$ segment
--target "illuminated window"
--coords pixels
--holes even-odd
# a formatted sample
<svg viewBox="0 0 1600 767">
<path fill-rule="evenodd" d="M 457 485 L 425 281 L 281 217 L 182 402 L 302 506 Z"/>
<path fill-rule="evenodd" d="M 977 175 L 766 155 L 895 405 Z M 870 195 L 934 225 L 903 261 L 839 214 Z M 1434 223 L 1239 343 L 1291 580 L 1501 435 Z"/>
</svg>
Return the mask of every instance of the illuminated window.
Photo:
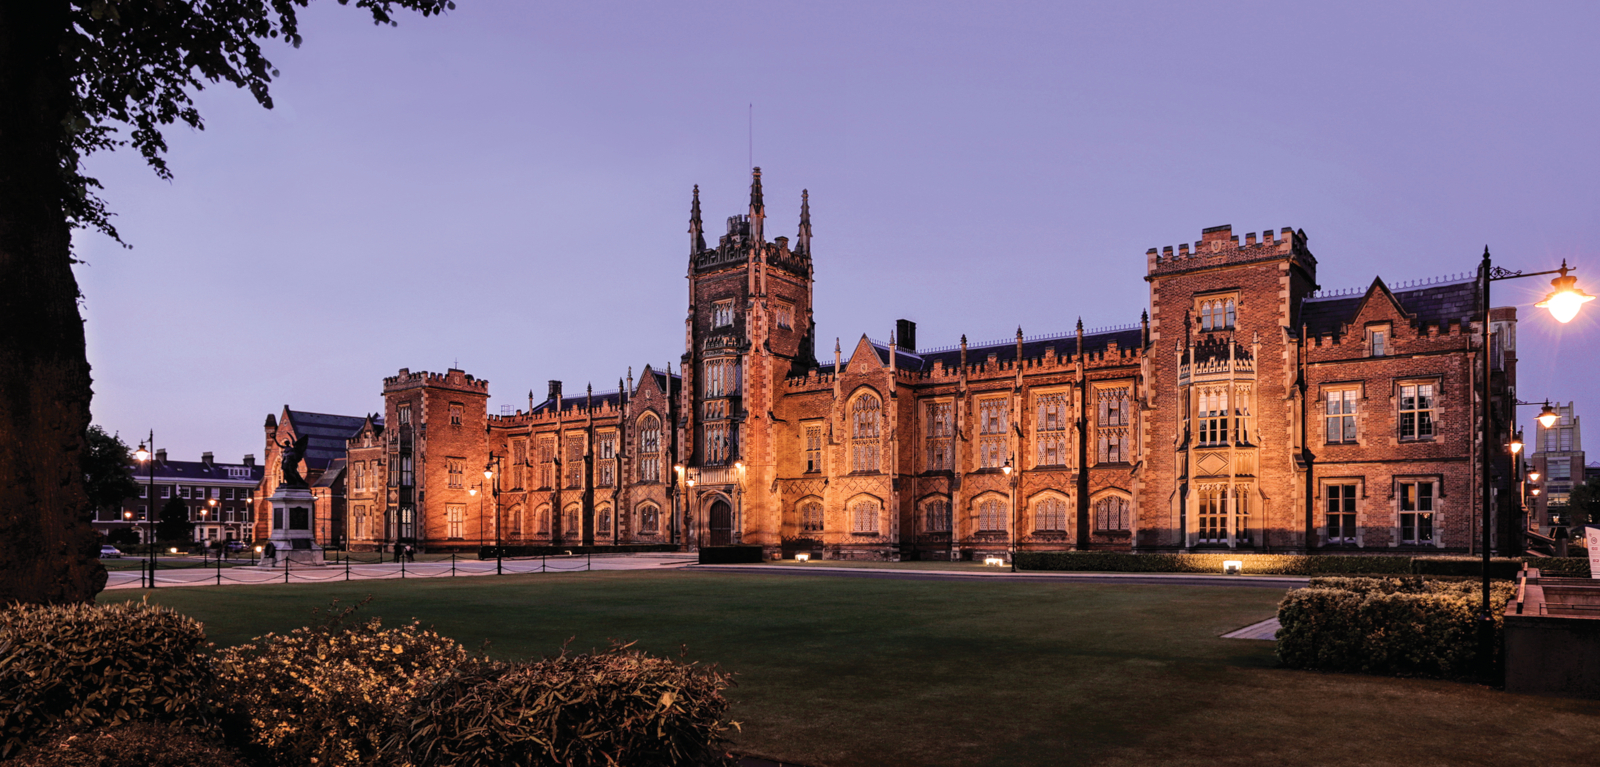
<svg viewBox="0 0 1600 767">
<path fill-rule="evenodd" d="M 459 540 L 464 538 L 464 526 L 465 506 L 461 504 L 448 504 L 446 508 L 447 524 L 447 538 Z"/>
</svg>

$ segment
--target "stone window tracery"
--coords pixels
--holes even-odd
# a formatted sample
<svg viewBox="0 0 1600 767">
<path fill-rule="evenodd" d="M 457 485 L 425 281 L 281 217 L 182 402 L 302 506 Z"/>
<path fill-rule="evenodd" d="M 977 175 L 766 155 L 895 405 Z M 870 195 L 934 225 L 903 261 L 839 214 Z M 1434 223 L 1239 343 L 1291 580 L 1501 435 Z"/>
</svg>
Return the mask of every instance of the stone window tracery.
<svg viewBox="0 0 1600 767">
<path fill-rule="evenodd" d="M 1201 331 L 1206 332 L 1230 329 L 1235 326 L 1236 314 L 1236 299 L 1232 298 L 1203 299 L 1200 303 Z"/>
<path fill-rule="evenodd" d="M 802 502 L 800 509 L 800 527 L 802 533 L 820 533 L 824 531 L 824 513 L 822 504 L 814 499 Z"/>
<path fill-rule="evenodd" d="M 659 534 L 660 526 L 660 514 L 659 509 L 655 504 L 646 503 L 639 506 L 640 530 L 641 534 L 650 535 Z"/>
<path fill-rule="evenodd" d="M 464 526 L 465 506 L 461 504 L 447 504 L 446 508 L 447 524 L 447 538 L 457 540 L 464 538 Z"/>
<path fill-rule="evenodd" d="M 1096 388 L 1097 408 L 1097 454 L 1099 463 L 1122 463 L 1131 462 L 1131 420 L 1130 407 L 1131 389 L 1127 386 L 1110 386 Z"/>
<path fill-rule="evenodd" d="M 991 496 L 979 500 L 977 518 L 979 533 L 1003 533 L 1009 529 L 1008 520 L 1008 505 L 1005 499 Z"/>
<path fill-rule="evenodd" d="M 1006 398 L 996 397 L 979 400 L 979 440 L 980 468 L 991 469 L 998 469 L 1004 466 L 1009 457 L 1007 427 L 1008 429 L 1009 404 Z"/>
<path fill-rule="evenodd" d="M 951 402 L 930 402 L 925 406 L 926 422 L 926 440 L 927 462 L 926 471 L 945 471 L 953 469 L 953 440 L 954 436 L 953 407 Z"/>
<path fill-rule="evenodd" d="M 851 406 L 852 472 L 874 472 L 879 470 L 881 403 L 875 395 L 868 393 L 863 393 L 856 398 Z"/>
<path fill-rule="evenodd" d="M 605 432 L 597 435 L 597 454 L 596 458 L 597 468 L 597 487 L 613 487 L 616 483 L 616 455 L 615 451 L 616 437 L 616 432 Z"/>
<path fill-rule="evenodd" d="M 1040 532 L 1066 532 L 1068 528 L 1068 505 L 1066 500 L 1054 495 L 1042 498 L 1035 503 L 1034 510 L 1035 529 Z"/>
<path fill-rule="evenodd" d="M 609 537 L 612 532 L 612 517 L 610 505 L 603 505 L 596 509 L 595 515 L 596 521 L 596 534 Z"/>
<path fill-rule="evenodd" d="M 647 414 L 640 419 L 638 430 L 640 449 L 640 482 L 660 482 L 660 420 L 654 414 Z"/>
<path fill-rule="evenodd" d="M 875 499 L 860 499 L 851 504 L 852 533 L 873 534 L 878 533 L 878 521 L 880 506 Z"/>
<path fill-rule="evenodd" d="M 923 502 L 923 526 L 924 532 L 935 533 L 946 533 L 951 531 L 951 509 L 949 499 L 935 498 Z"/>
<path fill-rule="evenodd" d="M 713 328 L 719 328 L 731 326 L 734 322 L 734 303 L 731 299 L 714 302 L 712 313 L 712 324 Z"/>
<path fill-rule="evenodd" d="M 1121 496 L 1112 495 L 1103 497 L 1095 503 L 1095 530 L 1111 532 L 1129 531 L 1130 527 L 1130 509 L 1131 505 L 1128 499 Z"/>
<path fill-rule="evenodd" d="M 808 425 L 805 430 L 805 445 L 806 473 L 822 472 L 822 425 Z"/>
<path fill-rule="evenodd" d="M 1064 466 L 1068 464 L 1067 428 L 1068 418 L 1068 397 L 1063 393 L 1039 394 L 1034 401 L 1038 417 L 1035 439 L 1038 447 L 1037 466 Z"/>
</svg>

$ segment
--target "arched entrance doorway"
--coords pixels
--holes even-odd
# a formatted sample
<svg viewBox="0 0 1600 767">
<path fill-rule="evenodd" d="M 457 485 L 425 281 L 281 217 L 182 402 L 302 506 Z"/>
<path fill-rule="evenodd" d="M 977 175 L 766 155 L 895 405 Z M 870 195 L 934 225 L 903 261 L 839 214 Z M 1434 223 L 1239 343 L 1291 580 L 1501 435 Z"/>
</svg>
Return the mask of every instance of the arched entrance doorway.
<svg viewBox="0 0 1600 767">
<path fill-rule="evenodd" d="M 724 500 L 718 499 L 710 507 L 708 522 L 711 546 L 726 546 L 732 544 L 732 515 L 730 505 Z"/>
</svg>

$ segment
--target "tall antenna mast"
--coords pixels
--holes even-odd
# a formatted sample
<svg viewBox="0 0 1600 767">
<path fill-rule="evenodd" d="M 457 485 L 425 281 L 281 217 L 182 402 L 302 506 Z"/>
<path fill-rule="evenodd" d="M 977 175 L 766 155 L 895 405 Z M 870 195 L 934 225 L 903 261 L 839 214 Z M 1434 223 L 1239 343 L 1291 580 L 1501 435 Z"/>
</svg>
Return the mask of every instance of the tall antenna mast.
<svg viewBox="0 0 1600 767">
<path fill-rule="evenodd" d="M 748 169 L 753 169 L 753 101 L 748 106 L 749 151 L 748 164 Z"/>
</svg>

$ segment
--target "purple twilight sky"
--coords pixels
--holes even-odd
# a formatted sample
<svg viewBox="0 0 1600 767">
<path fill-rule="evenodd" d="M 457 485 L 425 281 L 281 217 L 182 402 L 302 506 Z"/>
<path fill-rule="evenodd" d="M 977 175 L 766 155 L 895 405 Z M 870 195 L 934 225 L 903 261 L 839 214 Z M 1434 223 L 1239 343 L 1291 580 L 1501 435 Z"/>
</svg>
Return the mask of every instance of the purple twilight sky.
<svg viewBox="0 0 1600 767">
<path fill-rule="evenodd" d="M 1542 271 L 1567 258 L 1590 293 L 1600 293 L 1600 87 L 1600 60 L 1592 50 L 1600 9 L 1595 3 L 868 3 L 856 2 L 568 3 L 462 0 L 442 19 L 402 16 L 399 28 L 374 28 L 357 10 L 321 1 L 303 15 L 304 47 L 266 46 L 281 71 L 270 112 L 228 86 L 200 94 L 207 130 L 169 129 L 173 183 L 157 180 L 131 151 L 92 159 L 130 251 L 89 233 L 78 236 L 96 420 L 134 445 L 150 428 L 173 458 L 262 454 L 261 420 L 282 407 L 355 415 L 379 409 L 381 378 L 403 367 L 441 371 L 453 365 L 491 381 L 491 413 L 560 378 L 570 391 L 613 389 L 630 366 L 663 365 L 681 355 L 690 188 L 699 183 L 711 236 L 748 204 L 748 105 L 754 104 L 754 162 L 764 170 L 769 236 L 794 233 L 801 189 L 810 189 L 815 232 L 819 353 L 863 333 L 885 340 L 898 316 L 917 320 L 922 347 L 1071 329 L 1136 322 L 1147 301 L 1145 249 L 1199 239 L 1202 227 L 1231 223 L 1236 234 L 1291 226 L 1308 232 L 1323 288 L 1365 287 L 1377 273 L 1390 282 L 1471 272 L 1486 243 L 1505 268 Z M 1498 283 L 1496 305 L 1520 306 L 1521 398 L 1577 399 L 1581 414 L 1596 413 L 1600 314 L 1593 306 L 1567 327 L 1532 306 L 1549 284 L 1540 278 Z"/>
</svg>

